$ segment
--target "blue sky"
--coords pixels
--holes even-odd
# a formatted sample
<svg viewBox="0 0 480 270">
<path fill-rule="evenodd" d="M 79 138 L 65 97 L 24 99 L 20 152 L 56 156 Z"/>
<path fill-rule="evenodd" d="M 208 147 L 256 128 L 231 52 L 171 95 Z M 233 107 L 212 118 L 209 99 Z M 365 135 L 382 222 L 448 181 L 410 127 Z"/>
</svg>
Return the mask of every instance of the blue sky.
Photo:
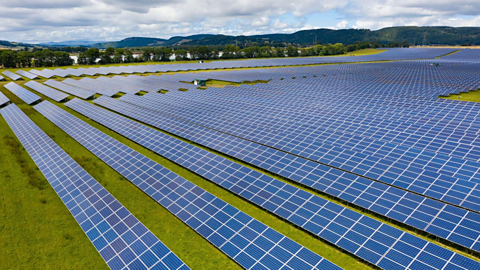
<svg viewBox="0 0 480 270">
<path fill-rule="evenodd" d="M 480 26 L 480 6 L 477 0 L 405 0 L 401 1 L 389 0 L 372 0 L 368 1 L 358 0 L 309 0 L 297 1 L 275 0 L 239 0 L 235 1 L 219 0 L 80 0 L 73 1 L 58 0 L 0 0 L 0 39 L 5 40 L 25 42 L 54 42 L 74 40 L 83 40 L 106 41 L 117 40 L 132 36 L 142 36 L 168 38 L 172 36 L 204 33 L 217 34 L 244 35 L 268 33 L 289 33 L 304 29 L 321 28 L 341 29 L 346 28 L 366 28 L 374 30 L 385 27 L 410 25 L 419 26 Z"/>
</svg>

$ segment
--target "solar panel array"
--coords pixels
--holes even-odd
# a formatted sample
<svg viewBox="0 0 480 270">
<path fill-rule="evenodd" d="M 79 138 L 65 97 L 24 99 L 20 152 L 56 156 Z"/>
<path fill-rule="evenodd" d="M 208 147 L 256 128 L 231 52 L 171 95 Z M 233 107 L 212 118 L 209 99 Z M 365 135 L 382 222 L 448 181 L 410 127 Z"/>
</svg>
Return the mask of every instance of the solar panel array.
<svg viewBox="0 0 480 270">
<path fill-rule="evenodd" d="M 480 89 L 480 54 L 476 50 L 416 49 L 391 49 L 380 54 L 358 57 L 259 59 L 240 61 L 218 61 L 201 64 L 138 65 L 92 68 L 31 70 L 29 73 L 48 78 L 89 75 L 126 74 L 192 70 L 216 70 L 212 72 L 179 73 L 171 75 L 125 76 L 56 80 L 48 80 L 46 84 L 84 99 L 100 94 L 93 104 L 79 99 L 70 100 L 65 104 L 70 108 L 273 214 L 359 258 L 383 269 L 480 269 L 478 262 L 306 191 L 147 126 L 151 126 L 195 143 L 356 207 L 398 222 L 477 256 L 480 252 L 480 127 L 480 104 L 443 99 L 437 97 Z M 335 265 L 250 217 L 209 193 L 49 102 L 42 102 L 34 108 L 244 268 L 251 269 L 339 269 Z M 408 59 L 418 60 L 348 65 L 332 65 L 222 71 L 226 68 L 339 63 Z M 268 81 L 268 83 L 244 84 L 201 90 L 191 82 L 196 79 L 238 82 Z M 28 82 L 27 86 L 35 89 L 59 91 L 35 82 Z M 8 87 L 18 91 L 18 85 L 10 83 Z M 126 93 L 121 98 L 113 99 L 118 93 Z M 134 95 L 141 91 L 148 92 L 142 96 Z"/>
<path fill-rule="evenodd" d="M 111 269 L 190 269 L 105 189 L 70 157 L 14 104 L 0 110 L 1 114 L 4 118 L 24 147 L 80 226 L 105 261 Z"/>
<path fill-rule="evenodd" d="M 16 71 L 17 74 L 27 78 L 33 80 L 38 78 L 38 75 L 22 70 L 20 70 Z"/>
<path fill-rule="evenodd" d="M 11 82 L 3 86 L 6 88 L 18 97 L 27 104 L 31 105 L 38 102 L 42 99 L 41 98 L 35 94 L 22 87 L 13 82 Z"/>
<path fill-rule="evenodd" d="M 480 220 L 480 214 L 470 213 L 462 209 L 434 201 L 413 193 L 406 192 L 374 181 L 319 164 L 273 149 L 201 127 L 197 127 L 187 122 L 172 118 L 111 99 L 99 98 L 96 103 L 137 120 L 151 125 L 241 160 L 291 180 L 338 198 L 345 200 L 358 206 L 364 208 L 427 232 L 473 250 L 480 251 L 480 245 L 478 241 L 480 231 L 475 222 Z M 68 106 L 93 119 L 97 118 L 93 112 L 100 115 L 100 111 L 84 103 L 83 108 L 90 107 L 81 111 L 77 105 L 80 101 L 68 102 Z M 103 125 L 107 125 L 115 131 L 117 121 L 103 121 Z M 161 138 L 168 145 L 175 145 L 175 139 Z M 136 126 L 132 121 L 128 126 Z M 149 138 L 149 142 L 153 143 L 153 139 Z M 113 116 L 109 117 L 113 120 Z"/>
<path fill-rule="evenodd" d="M 69 95 L 42 84 L 34 81 L 30 81 L 24 84 L 24 85 L 56 101 L 57 102 L 61 102 L 67 99 L 68 99 Z"/>
<path fill-rule="evenodd" d="M 257 67 L 279 66 L 302 65 L 326 63 L 344 63 L 370 61 L 401 60 L 434 58 L 454 51 L 454 49 L 420 48 L 391 48 L 386 51 L 378 54 L 350 57 L 341 56 L 335 57 L 304 57 L 277 59 L 253 59 L 226 61 L 215 61 L 207 63 L 148 65 L 110 66 L 110 67 L 67 69 L 60 68 L 51 70 L 45 69 L 41 71 L 37 70 L 30 70 L 30 72 L 41 76 L 45 78 L 74 76 L 89 75 L 127 74 L 140 73 L 145 73 L 175 71 L 197 70 L 218 69 L 234 68 Z"/>
<path fill-rule="evenodd" d="M 6 70 L 2 72 L 3 75 L 15 81 L 23 79 L 18 75 L 8 70 Z"/>
<path fill-rule="evenodd" d="M 90 99 L 94 98 L 95 94 L 95 92 L 70 85 L 54 80 L 49 80 L 44 83 L 47 85 L 56 88 L 62 91 L 81 98 L 86 99 Z"/>
<path fill-rule="evenodd" d="M 381 255 L 369 243 L 365 244 L 368 234 L 364 234 L 355 227 L 349 228 L 355 224 L 355 220 L 363 220 L 366 224 L 368 218 L 352 211 L 319 198 L 267 176 L 259 173 L 184 142 L 107 111 L 97 108 L 93 105 L 79 100 L 68 101 L 67 106 L 112 129 L 157 153 L 201 175 L 207 179 L 282 217 L 330 242 L 355 254 L 361 258 L 380 266 L 388 263 L 379 259 Z M 405 254 L 404 250 L 389 246 L 388 242 L 377 239 L 374 243 L 395 251 L 395 254 Z M 328 204 L 325 209 L 336 209 L 336 218 L 328 211 L 322 211 L 312 210 L 313 205 L 323 206 Z M 389 255 L 385 255 L 386 260 L 397 261 Z M 275 196 L 282 193 L 286 195 L 279 197 Z M 350 219 L 352 223 L 342 222 Z M 143 116 L 146 112 L 137 112 Z M 417 262 L 420 266 L 426 262 Z M 412 244 L 406 240 L 405 245 Z M 430 202 L 432 206 L 436 202 Z"/>
<path fill-rule="evenodd" d="M 62 81 L 63 83 L 78 87 L 95 93 L 112 97 L 116 95 L 119 91 L 116 89 L 110 86 L 102 86 L 100 88 L 98 84 L 96 84 L 92 83 L 93 79 L 89 78 L 84 78 L 80 80 L 76 80 L 72 79 L 69 78 Z"/>
<path fill-rule="evenodd" d="M 10 103 L 10 101 L 1 91 L 0 93 L 0 107 L 1 107 Z"/>
<path fill-rule="evenodd" d="M 93 153 L 188 225 L 243 267 L 249 269 L 340 269 L 335 265 L 240 211 L 197 186 L 91 126 L 67 112 L 48 102 L 43 102 L 33 107 L 38 111 Z M 450 257 L 455 258 L 455 254 L 449 253 Z"/>
<path fill-rule="evenodd" d="M 368 101 L 371 105 L 365 108 L 374 108 L 376 101 L 360 100 L 358 105 L 341 97 L 330 100 L 328 105 L 322 104 L 322 100 L 316 102 L 329 110 L 339 110 L 335 115 L 331 113 L 324 117 L 320 112 L 326 109 L 312 108 L 313 95 L 309 94 L 296 101 L 295 107 L 277 102 L 260 104 L 264 109 L 260 109 L 254 102 L 271 97 L 287 97 L 291 91 L 290 87 L 303 87 L 313 89 L 308 84 L 314 81 L 322 83 L 322 87 L 328 88 L 326 80 L 315 79 L 306 80 L 304 85 L 300 82 L 288 85 L 284 81 L 270 85 L 243 86 L 239 88 L 227 88 L 206 92 L 198 91 L 175 95 L 149 94 L 137 99 L 127 94 L 121 99 L 158 110 L 164 113 L 226 133 L 244 138 L 271 147 L 286 151 L 305 158 L 353 172 L 392 185 L 473 210 L 478 212 L 479 206 L 476 191 L 478 187 L 478 172 L 480 165 L 468 161 L 478 160 L 478 147 L 468 145 L 473 139 L 466 137 L 457 149 L 451 150 L 455 146 L 454 142 L 440 147 L 445 136 L 454 131 L 442 131 L 441 138 L 435 129 L 424 131 L 418 128 L 406 131 L 413 134 L 407 140 L 395 130 L 388 130 L 386 125 L 392 125 L 398 122 L 409 123 L 404 126 L 411 129 L 417 124 L 411 120 L 416 116 L 407 117 L 394 113 L 406 111 L 403 106 L 399 109 L 391 108 L 389 117 L 396 116 L 394 121 L 381 116 L 382 111 L 377 112 L 384 120 L 373 126 L 374 114 L 369 113 L 359 116 Z M 238 90 L 252 91 L 253 102 L 240 100 L 246 97 L 237 97 Z M 415 149 L 426 144 L 433 145 L 418 154 Z M 400 146 L 382 141 L 390 137 L 398 142 Z M 379 125 L 383 125 L 381 132 L 381 140 L 376 139 Z M 288 138 L 290 130 L 299 134 L 294 138 Z M 285 116 L 285 112 L 271 108 L 280 108 L 284 111 L 288 111 L 287 106 L 292 114 Z M 363 125 L 360 133 L 353 125 Z M 346 164 L 349 155 L 356 159 Z M 310 115 L 317 115 L 315 121 L 309 120 Z M 298 123 L 308 123 L 301 130 Z M 445 167 L 438 167 L 439 162 L 447 163 Z M 344 145 L 356 141 L 352 148 Z M 430 109 L 439 107 L 429 102 Z M 235 107 L 240 107 L 243 112 L 237 113 Z M 336 83 L 342 79 L 337 76 L 334 81 Z M 298 116 L 299 112 L 312 114 Z M 404 127 L 396 125 L 395 129 L 399 130 Z M 369 85 L 374 85 L 374 80 L 370 79 Z M 414 149 L 405 148 L 410 143 Z M 268 118 L 269 111 L 276 111 Z M 423 106 L 423 110 L 428 110 L 429 106 Z M 421 100 L 420 103 L 426 104 L 427 100 Z M 451 134 L 449 140 L 456 139 Z M 400 158 L 397 153 L 405 153 Z M 355 110 L 347 110 L 353 106 Z M 232 101 L 235 97 L 239 102 Z M 437 152 L 432 156 L 431 151 Z M 323 123 L 319 127 L 316 123 Z M 392 165 L 392 161 L 399 161 Z M 423 124 L 417 120 L 418 125 Z M 298 109 L 301 104 L 305 105 Z"/>
</svg>

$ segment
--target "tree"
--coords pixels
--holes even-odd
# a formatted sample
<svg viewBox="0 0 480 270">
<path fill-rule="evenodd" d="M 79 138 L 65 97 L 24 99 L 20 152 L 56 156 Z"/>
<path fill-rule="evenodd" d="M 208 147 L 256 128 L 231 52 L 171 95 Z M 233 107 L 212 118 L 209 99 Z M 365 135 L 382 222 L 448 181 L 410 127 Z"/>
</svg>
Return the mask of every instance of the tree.
<svg viewBox="0 0 480 270">
<path fill-rule="evenodd" d="M 125 56 L 124 62 L 126 63 L 130 63 L 135 62 L 135 57 L 134 59 L 133 52 L 130 50 L 126 49 L 124 52 Z"/>
<path fill-rule="evenodd" d="M 31 52 L 27 51 L 21 51 L 17 53 L 17 62 L 20 68 L 21 67 L 31 67 L 32 65 L 32 61 L 33 55 Z"/>
<path fill-rule="evenodd" d="M 69 53 L 65 52 L 56 51 L 55 53 L 54 51 L 54 66 L 68 66 L 73 64 L 73 59 L 71 58 L 70 57 Z"/>
<path fill-rule="evenodd" d="M 199 46 L 197 52 L 197 59 L 202 60 L 207 60 L 211 58 L 211 50 L 206 46 Z"/>
<path fill-rule="evenodd" d="M 86 65 L 88 64 L 88 60 L 85 53 L 79 53 L 78 59 L 77 61 L 79 65 Z"/>
<path fill-rule="evenodd" d="M 254 58 L 258 57 L 260 50 L 258 46 L 250 46 L 252 47 L 247 47 L 242 50 L 244 57 L 249 58 Z"/>
<path fill-rule="evenodd" d="M 121 48 L 117 48 L 119 49 L 116 49 L 112 60 L 114 63 L 122 63 L 124 61 L 123 57 L 124 59 L 125 50 Z"/>
<path fill-rule="evenodd" d="M 240 49 L 238 46 L 236 46 L 229 44 L 230 45 L 226 45 L 223 51 L 221 58 L 226 59 L 238 58 Z"/>
<path fill-rule="evenodd" d="M 298 48 L 294 46 L 288 46 L 287 49 L 287 56 L 290 57 L 297 57 L 299 55 L 298 50 Z"/>
<path fill-rule="evenodd" d="M 95 64 L 97 59 L 100 57 L 100 53 L 98 49 L 96 48 L 89 48 L 85 53 L 85 55 L 87 59 L 87 64 L 91 65 Z"/>
<path fill-rule="evenodd" d="M 275 47 L 274 56 L 277 57 L 285 57 L 285 48 L 281 47 L 277 47 L 276 49 Z"/>
<path fill-rule="evenodd" d="M 153 50 L 152 48 L 145 48 L 142 53 L 140 59 L 141 60 L 145 62 L 150 61 L 152 60 L 154 51 Z"/>
<path fill-rule="evenodd" d="M 15 68 L 17 65 L 17 59 L 16 54 L 14 51 L 10 50 L 2 50 L 0 56 L 0 60 L 2 63 L 4 68 Z"/>
<path fill-rule="evenodd" d="M 187 51 L 185 49 L 181 49 L 179 50 L 175 50 L 175 59 L 176 61 L 180 61 L 187 60 L 188 54 L 187 56 Z"/>
<path fill-rule="evenodd" d="M 107 64 L 112 63 L 114 54 L 115 54 L 115 49 L 113 47 L 109 47 L 103 52 L 103 56 L 101 53 L 101 63 L 103 64 Z"/>
</svg>

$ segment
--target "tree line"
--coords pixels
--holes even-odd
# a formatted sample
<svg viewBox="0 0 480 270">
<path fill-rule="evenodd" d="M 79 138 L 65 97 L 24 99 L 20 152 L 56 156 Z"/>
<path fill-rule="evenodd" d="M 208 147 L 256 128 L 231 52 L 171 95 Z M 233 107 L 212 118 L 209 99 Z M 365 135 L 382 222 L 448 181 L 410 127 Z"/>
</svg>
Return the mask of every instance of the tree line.
<svg viewBox="0 0 480 270">
<path fill-rule="evenodd" d="M 140 50 L 136 57 L 134 53 L 131 49 L 116 48 L 110 47 L 102 51 L 96 48 L 83 48 L 79 50 L 77 63 L 80 65 L 109 64 L 122 63 L 171 61 L 173 57 L 176 61 L 230 59 L 256 58 L 300 57 L 313 56 L 323 56 L 340 55 L 358 50 L 369 48 L 392 47 L 409 47 L 408 43 L 391 42 L 385 45 L 378 42 L 358 42 L 354 44 L 346 45 L 341 43 L 331 44 L 318 44 L 312 47 L 300 48 L 292 45 L 284 47 L 262 46 L 257 45 L 241 48 L 235 45 L 178 47 L 174 49 L 167 47 L 147 47 Z M 7 68 L 44 67 L 66 66 L 73 65 L 74 61 L 68 52 L 56 48 L 53 50 L 47 49 L 21 50 L 23 51 L 5 50 L 0 50 L 0 66 Z M 76 47 L 67 47 L 67 51 L 73 51 Z"/>
<path fill-rule="evenodd" d="M 66 52 L 60 51 L 54 51 L 46 49 L 32 51 L 24 50 L 19 51 L 11 50 L 0 50 L 0 66 L 3 66 L 5 68 L 15 68 L 38 67 L 46 67 L 65 66 L 69 66 L 74 64 L 74 60 L 70 58 L 70 54 Z"/>
</svg>

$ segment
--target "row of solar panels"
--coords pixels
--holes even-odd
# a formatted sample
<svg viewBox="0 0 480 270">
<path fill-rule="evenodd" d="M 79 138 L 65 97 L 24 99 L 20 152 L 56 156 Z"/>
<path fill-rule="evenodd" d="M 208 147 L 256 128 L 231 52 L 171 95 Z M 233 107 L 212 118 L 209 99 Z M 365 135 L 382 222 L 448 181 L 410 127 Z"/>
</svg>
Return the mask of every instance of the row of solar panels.
<svg viewBox="0 0 480 270">
<path fill-rule="evenodd" d="M 404 79 L 410 81 L 410 86 L 392 92 L 396 95 L 414 94 L 429 97 L 435 97 L 467 90 L 479 83 L 478 72 L 471 72 L 479 69 L 478 65 L 456 65 L 448 66 L 449 73 L 446 68 L 437 68 L 430 66 L 430 62 L 395 62 L 393 63 L 361 64 L 355 65 L 337 65 L 273 69 L 268 69 L 261 72 L 254 70 L 240 70 L 233 72 L 221 71 L 213 72 L 180 74 L 159 76 L 142 76 L 132 75 L 128 76 L 100 77 L 96 79 L 84 78 L 79 80 L 67 79 L 62 83 L 100 94 L 114 97 L 118 92 L 135 94 L 140 91 L 155 92 L 162 90 L 177 90 L 182 89 L 193 90 L 198 87 L 190 83 L 197 79 L 208 79 L 232 81 L 236 82 L 261 80 L 265 81 L 297 78 L 296 82 L 301 83 L 302 87 L 309 88 L 308 81 L 315 80 L 319 77 L 325 77 L 338 84 L 345 83 L 345 78 L 334 77 L 335 75 L 348 74 L 355 76 L 349 84 L 369 89 L 379 84 L 371 84 L 371 80 L 361 79 L 368 71 L 381 73 L 385 77 L 380 79 L 398 80 L 391 83 L 401 84 L 400 77 L 392 73 L 396 69 L 404 69 L 408 71 Z M 413 77 L 418 70 L 427 73 L 429 80 L 415 81 Z M 359 94 L 368 94 L 369 90 Z"/>
<path fill-rule="evenodd" d="M 73 76 L 92 75 L 123 74 L 176 71 L 216 69 L 251 67 L 281 66 L 296 65 L 301 65 L 325 63 L 343 63 L 369 61 L 396 60 L 421 59 L 434 58 L 454 51 L 454 49 L 442 49 L 426 48 L 422 49 L 416 48 L 394 48 L 378 54 L 354 57 L 322 57 L 271 59 L 257 59 L 230 61 L 216 61 L 208 63 L 181 64 L 147 65 L 116 66 L 95 68 L 61 69 L 47 69 L 41 70 L 32 69 L 29 72 L 45 78 Z"/>
<path fill-rule="evenodd" d="M 1 114 L 41 171 L 102 257 L 111 269 L 140 269 L 154 266 L 159 268 L 170 269 L 187 269 L 189 268 L 105 189 L 70 157 L 15 105 L 11 104 L 0 110 Z"/>
<path fill-rule="evenodd" d="M 338 267 L 257 221 L 165 168 L 111 138 L 109 143 L 104 142 L 105 137 L 97 132 L 96 148 L 104 154 L 113 151 L 126 160 L 104 156 L 105 159 L 121 163 L 123 175 L 152 197 L 246 269 L 339 269 Z M 173 269 L 189 269 L 186 265 L 167 248 L 94 179 L 87 173 L 42 131 L 15 105 L 9 105 L 0 112 L 49 182 L 60 197 L 111 269 L 135 269 L 146 268 Z M 90 141 L 89 137 L 96 133 L 90 133 L 85 123 L 46 101 L 34 106 L 38 111 L 68 132 L 60 123 L 69 123 L 71 128 L 76 126 L 77 137 L 71 134 L 76 140 L 82 138 Z M 150 179 L 145 179 L 143 170 L 138 175 L 124 174 L 128 171 L 136 171 L 139 165 L 138 161 L 150 166 Z M 18 96 L 24 95 L 25 89 L 11 82 L 7 88 Z M 174 199 L 178 201 L 172 204 L 166 202 Z M 127 159 L 131 168 L 125 168 Z M 98 145 L 103 145 L 104 149 L 99 149 Z M 139 180 L 145 181 L 140 185 Z M 122 151 L 127 152 L 125 157 Z"/>
<path fill-rule="evenodd" d="M 249 107 L 245 115 L 238 114 L 235 110 L 236 104 L 227 98 L 222 98 L 209 103 L 212 112 L 222 115 L 218 116 L 208 112 L 208 107 L 194 107 L 196 102 L 200 100 L 197 94 L 191 102 L 180 99 L 175 99 L 171 101 L 161 101 L 173 97 L 169 95 L 159 95 L 151 94 L 143 97 L 147 99 L 142 102 L 139 98 L 136 104 L 151 108 L 161 108 L 162 112 L 184 118 L 189 121 L 218 130 L 290 152 L 294 151 L 296 155 L 315 160 L 363 175 L 367 175 L 363 168 L 371 168 L 368 177 L 405 188 L 403 183 L 407 183 L 407 189 L 471 209 L 477 212 L 476 196 L 470 190 L 477 190 L 476 184 L 466 182 L 475 180 L 475 173 L 480 168 L 478 164 L 469 163 L 458 169 L 455 164 L 446 163 L 449 159 L 438 154 L 431 157 L 437 159 L 427 164 L 431 167 L 421 170 L 402 165 L 409 160 L 399 163 L 392 163 L 393 155 L 383 162 L 374 156 L 389 150 L 382 145 L 364 146 L 367 144 L 359 144 L 358 149 L 376 152 L 372 159 L 369 154 L 355 155 L 351 145 L 347 150 L 342 143 L 351 141 L 352 136 L 347 136 L 337 131 L 344 126 L 340 123 L 335 123 L 336 118 L 344 121 L 349 118 L 332 116 L 325 119 L 319 118 L 324 124 L 319 128 L 314 125 L 316 134 L 324 131 L 327 139 L 331 136 L 337 136 L 336 139 L 343 138 L 335 146 L 331 144 L 303 145 L 297 142 L 308 142 L 306 135 L 298 134 L 294 141 L 287 137 L 285 120 L 277 120 L 283 124 L 278 128 L 269 121 L 268 125 L 270 130 L 262 129 L 265 124 L 257 124 L 256 119 L 262 120 L 266 118 L 249 116 L 261 112 L 258 107 Z M 441 158 L 446 165 L 442 167 L 445 171 L 436 171 L 434 166 Z M 348 155 L 354 155 L 355 163 L 350 164 L 342 162 L 341 159 L 348 159 Z M 303 118 L 293 121 L 291 128 L 295 129 L 298 122 L 307 123 Z M 135 97 L 127 96 L 121 98 L 130 102 L 135 102 Z M 453 168 L 459 171 L 458 175 L 451 173 Z M 223 88 L 220 95 L 224 95 L 228 92 Z M 222 104 L 223 108 L 217 107 L 210 104 Z M 306 128 L 302 126 L 301 132 L 309 132 Z M 150 97 L 155 97 L 155 101 L 148 102 Z M 412 159 L 413 152 L 406 156 Z M 332 128 L 325 124 L 331 122 Z M 397 182 L 389 179 L 399 178 Z M 355 130 L 349 134 L 358 134 Z M 425 187 L 425 180 L 430 184 Z M 445 194 L 450 186 L 451 191 Z M 180 95 L 180 97 L 188 97 L 188 95 Z M 433 139 L 425 138 L 426 142 Z M 298 113 L 292 113 L 294 118 Z M 300 111 L 305 112 L 303 106 Z M 338 130 L 332 132 L 333 127 Z M 402 174 L 395 175 L 395 171 Z M 235 122 L 228 121 L 233 118 Z M 460 147 L 455 151 L 461 151 Z M 359 117 L 356 113 L 354 117 Z M 320 139 L 315 139 L 320 143 Z M 421 157 L 423 161 L 426 157 Z M 453 166 L 451 170 L 447 168 Z M 473 155 L 472 151 L 468 152 Z"/>
<path fill-rule="evenodd" d="M 45 114 L 54 110 L 56 108 L 50 107 L 47 109 L 45 109 L 44 114 Z M 93 112 L 93 108 L 88 108 L 88 110 L 83 111 L 83 113 L 92 112 Z M 194 153 L 188 153 L 187 151 L 186 155 L 189 156 L 194 156 Z M 66 116 L 64 115 L 60 118 L 62 119 L 66 119 Z M 349 239 L 349 241 L 355 241 L 359 239 L 357 239 Z M 196 165 L 193 165 L 193 168 L 198 167 L 198 164 L 194 164 Z M 72 122 L 72 119 L 68 120 L 67 121 L 68 123 Z M 352 214 L 350 213 L 346 216 L 351 216 Z M 330 230 L 335 233 L 335 230 L 331 229 Z M 171 143 L 167 143 L 167 145 L 172 145 Z M 112 121 L 110 121 L 110 123 L 115 123 Z M 373 257 L 369 260 L 371 261 L 374 257 Z M 90 115 L 91 118 L 94 115 Z M 74 126 L 78 126 L 78 122 L 77 124 Z M 130 123 L 128 126 L 129 126 L 132 124 Z M 84 104 L 85 105 L 89 103 Z M 181 160 L 181 159 L 182 158 L 178 159 Z M 177 160 L 176 160 L 177 162 L 179 161 Z M 340 242 L 339 245 L 341 245 Z M 353 252 L 350 250 L 349 250 L 349 251 Z M 92 131 L 87 131 L 90 132 Z M 44 104 L 46 104 L 45 102 Z M 99 115 L 98 113 L 97 115 Z M 190 169 L 192 169 L 191 167 Z M 206 176 L 205 174 L 204 176 Z M 270 208 L 269 210 L 271 210 Z M 310 218 L 312 218 L 311 216 Z M 390 262 L 389 260 L 388 262 Z M 371 254 L 370 255 L 371 257 Z"/>
<path fill-rule="evenodd" d="M 420 255 L 426 246 L 431 245 L 425 241 L 418 246 L 409 240 L 412 236 L 395 229 L 389 237 L 383 238 L 371 235 L 377 226 L 381 227 L 380 231 L 386 232 L 387 226 L 357 213 L 327 201 L 289 185 L 221 157 L 142 125 L 137 122 L 99 108 L 91 104 L 76 99 L 68 102 L 67 106 L 148 148 L 157 153 L 185 167 L 211 181 L 314 234 L 374 264 L 386 269 L 405 268 L 415 268 L 427 265 L 434 268 L 440 265 L 445 266 L 446 262 L 437 257 L 438 265 L 436 266 L 426 259 L 428 254 Z M 107 106 L 106 100 L 111 101 L 115 100 L 104 97 L 100 97 L 95 102 L 126 115 L 124 110 L 119 110 L 120 106 Z M 92 150 L 96 147 L 90 145 L 82 136 L 78 136 L 64 128 L 66 132 L 73 136 L 87 148 Z M 148 118 L 148 111 L 136 111 L 127 115 L 141 121 L 140 114 Z M 79 122 L 71 125 L 87 131 L 90 135 L 94 130 L 86 125 L 79 127 Z M 395 238 L 400 238 L 401 245 L 394 241 Z M 70 119 L 64 124 L 72 123 L 74 119 Z M 59 118 L 66 119 L 67 115 L 63 115 Z M 409 249 L 401 248 L 403 244 Z M 159 116 L 153 114 L 151 118 Z M 93 141 L 94 137 L 87 141 Z"/>
<path fill-rule="evenodd" d="M 241 160 L 309 187 L 336 197 L 377 213 L 446 239 L 471 249 L 480 249 L 476 239 L 480 233 L 474 222 L 480 219 L 480 215 L 473 213 L 465 214 L 469 211 L 449 206 L 445 208 L 445 204 L 439 203 L 416 194 L 407 192 L 325 166 L 316 164 L 308 160 L 300 158 L 250 142 L 201 127 L 160 114 L 158 111 L 154 112 L 107 98 L 99 98 L 96 103 L 143 122 Z M 454 213 L 458 217 L 454 219 L 445 218 Z"/>
<path fill-rule="evenodd" d="M 301 158 L 293 156 L 289 158 L 284 155 L 279 156 L 267 148 L 250 144 L 239 147 L 243 143 L 236 138 L 230 138 L 200 129 L 201 133 L 189 122 L 186 126 L 178 125 L 176 133 L 186 129 L 180 136 L 190 139 L 196 137 L 199 143 L 215 149 L 216 144 L 219 151 L 236 157 L 254 165 L 281 175 L 294 181 L 299 181 L 294 175 L 302 175 L 301 183 L 351 202 L 356 203 L 363 207 L 424 230 L 445 239 L 472 249 L 477 249 L 478 245 L 474 239 L 478 239 L 478 233 L 475 225 L 478 220 L 475 213 L 470 212 L 426 199 L 418 195 L 376 184 L 367 178 L 363 179 L 343 173 L 335 173 L 331 170 L 322 172 L 326 168 L 307 161 L 300 167 Z M 82 113 L 106 125 L 113 125 L 111 128 L 154 151 L 165 156 L 228 189 L 240 195 L 285 218 L 282 214 L 291 211 L 288 207 L 276 209 L 275 202 L 271 207 L 267 202 L 274 202 L 275 197 L 265 198 L 260 195 L 261 192 L 270 192 L 265 188 L 270 182 L 263 179 L 259 182 L 249 182 L 250 178 L 240 175 L 252 175 L 243 171 L 234 165 L 227 166 L 216 157 L 205 154 L 198 153 L 196 149 L 189 146 L 176 146 L 181 150 L 177 151 L 173 148 L 174 142 L 166 141 L 152 130 L 135 127 L 145 133 L 133 133 L 132 123 L 127 123 L 122 129 L 114 119 L 120 122 L 125 121 L 113 114 L 109 116 L 100 111 L 95 111 L 96 106 L 78 101 L 67 103 L 70 107 L 75 108 Z M 210 117 L 211 111 L 206 107 L 195 107 L 196 102 L 188 102 L 186 107 L 194 109 L 183 114 L 178 111 L 172 110 L 172 105 L 180 101 L 185 102 L 186 99 L 174 99 L 167 102 L 163 99 L 169 95 L 149 94 L 141 98 L 137 98 L 127 95 L 120 99 L 137 105 L 129 107 L 119 102 L 106 98 L 97 99 L 96 103 L 130 116 L 161 128 L 158 123 L 162 121 L 171 125 L 171 120 L 160 113 L 178 113 L 179 116 L 184 117 L 189 113 L 194 116 L 201 111 L 202 119 Z M 313 233 L 318 233 L 323 238 L 362 258 L 369 257 L 372 262 L 379 253 L 375 251 L 365 254 L 365 250 L 372 251 L 361 238 L 351 236 L 353 233 L 361 233 L 353 229 L 342 232 L 347 224 L 335 222 L 344 217 L 340 215 L 330 218 L 335 221 L 325 225 L 326 229 L 316 232 L 314 228 L 319 225 L 316 221 L 312 221 L 314 216 L 297 211 L 293 212 L 288 220 L 300 226 Z M 384 261 L 381 267 L 394 267 L 425 266 L 426 255 L 421 255 L 420 262 L 412 261 L 410 257 L 403 257 L 407 251 L 400 248 L 400 255 L 390 255 L 389 260 Z M 257 92 L 268 91 L 280 90 L 283 86 L 261 88 L 248 86 L 240 89 L 236 88 L 236 93 L 251 88 Z M 228 102 L 229 97 L 225 99 L 214 99 L 216 104 L 222 104 L 225 108 L 239 109 Z M 312 96 L 296 91 L 301 94 L 295 97 L 297 101 L 308 100 L 312 103 Z M 284 103 L 265 103 L 272 107 L 278 107 L 284 109 L 293 109 Z M 215 174 L 211 168 L 218 168 L 213 164 L 221 164 L 228 169 L 221 169 Z M 187 92 L 188 95 L 194 94 L 194 101 L 204 101 L 197 96 L 201 91 L 196 92 Z M 221 114 L 228 113 L 221 107 L 212 107 L 211 110 L 218 110 Z M 242 115 L 235 114 L 237 122 L 243 123 Z M 355 215 L 351 213 L 345 213 L 345 217 L 352 220 Z M 246 107 L 254 109 L 267 114 L 268 110 L 257 110 L 262 107 Z M 46 107 L 44 112 L 54 111 L 55 107 Z M 337 235 L 350 234 L 350 237 L 342 238 Z M 267 92 L 263 98 L 272 96 L 272 92 Z M 268 153 L 255 161 L 263 151 Z M 258 192 L 258 198 L 247 194 Z M 173 125 L 168 132 L 175 133 L 175 129 Z M 56 121 L 68 117 L 62 114 Z M 229 173 L 233 175 L 225 180 L 225 174 Z M 295 121 L 304 121 L 304 118 L 294 118 Z M 228 94 L 231 89 L 227 89 L 221 95 Z M 298 194 L 289 190 L 284 190 L 289 194 Z M 250 121 L 256 117 L 246 116 Z M 150 134 L 149 139 L 145 139 L 145 134 Z M 295 201 L 290 201 L 291 205 L 297 205 Z M 219 178 L 209 178 L 217 174 Z M 397 264 L 389 264 L 394 259 Z M 143 110 L 138 107 L 145 107 L 149 110 Z M 325 208 L 330 211 L 333 205 Z M 254 100 L 258 100 L 258 96 L 253 96 Z M 249 123 L 259 125 L 255 121 Z M 288 205 L 286 201 L 280 205 Z M 307 176 L 310 171 L 312 178 Z M 303 221 L 310 220 L 311 224 Z M 424 100 L 419 104 L 426 104 Z M 163 108 L 160 112 L 160 103 Z M 380 252 L 382 248 L 376 247 Z M 227 168 L 233 168 L 233 172 Z M 319 178 L 323 180 L 315 182 Z M 410 251 L 413 255 L 416 251 Z M 235 182 L 238 177 L 240 181 Z M 434 264 L 430 259 L 429 263 Z M 152 119 L 157 119 L 155 123 Z M 82 140 L 79 136 L 77 140 Z M 274 192 L 279 193 L 278 189 Z M 277 188 L 277 185 L 271 185 Z M 302 111 L 306 108 L 302 107 Z M 114 126 L 118 126 L 115 130 Z"/>
</svg>

